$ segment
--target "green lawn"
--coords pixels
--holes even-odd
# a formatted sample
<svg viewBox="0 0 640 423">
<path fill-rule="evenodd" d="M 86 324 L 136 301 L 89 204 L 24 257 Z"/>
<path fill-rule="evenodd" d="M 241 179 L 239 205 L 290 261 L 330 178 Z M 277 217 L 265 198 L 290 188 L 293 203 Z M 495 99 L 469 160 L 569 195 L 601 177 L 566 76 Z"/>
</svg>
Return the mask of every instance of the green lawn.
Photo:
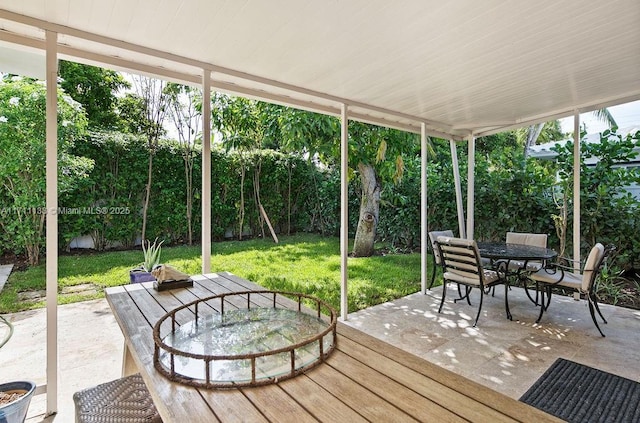
<svg viewBox="0 0 640 423">
<path fill-rule="evenodd" d="M 340 268 L 339 239 L 307 234 L 289 236 L 282 236 L 278 245 L 270 239 L 221 242 L 212 244 L 212 272 L 228 271 L 259 284 L 266 288 L 301 292 L 317 296 L 339 310 L 340 294 Z M 349 258 L 348 269 L 349 312 L 351 312 L 419 291 L 420 287 L 420 254 L 397 255 L 391 254 L 364 258 Z M 97 292 L 59 295 L 60 304 L 102 297 L 104 288 L 129 283 L 128 271 L 142 261 L 142 252 L 138 250 L 59 256 L 59 293 L 73 286 L 91 284 L 97 288 Z M 45 266 L 43 264 L 23 272 L 13 272 L 0 296 L 0 314 L 42 307 L 45 301 L 18 300 L 18 292 L 45 289 Z M 162 248 L 162 261 L 188 274 L 201 273 L 200 246 L 180 246 Z"/>
</svg>

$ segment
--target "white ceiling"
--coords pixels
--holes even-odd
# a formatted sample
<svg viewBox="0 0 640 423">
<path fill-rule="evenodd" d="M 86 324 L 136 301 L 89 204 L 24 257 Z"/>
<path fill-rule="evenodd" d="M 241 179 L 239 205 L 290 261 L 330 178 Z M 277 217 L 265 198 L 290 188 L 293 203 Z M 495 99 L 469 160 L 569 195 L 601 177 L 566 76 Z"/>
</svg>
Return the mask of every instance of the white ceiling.
<svg viewBox="0 0 640 423">
<path fill-rule="evenodd" d="M 471 133 L 481 135 L 640 99 L 640 2 L 636 0 L 510 0 L 225 0 L 0 0 L 0 40 L 15 46 L 43 48 L 44 30 L 57 31 L 60 55 L 88 63 L 98 63 L 193 83 L 200 81 L 203 68 L 211 70 L 214 88 L 330 114 L 339 114 L 341 103 L 348 103 L 351 117 L 419 132 L 421 122 L 425 122 L 429 133 L 458 139 Z"/>
</svg>

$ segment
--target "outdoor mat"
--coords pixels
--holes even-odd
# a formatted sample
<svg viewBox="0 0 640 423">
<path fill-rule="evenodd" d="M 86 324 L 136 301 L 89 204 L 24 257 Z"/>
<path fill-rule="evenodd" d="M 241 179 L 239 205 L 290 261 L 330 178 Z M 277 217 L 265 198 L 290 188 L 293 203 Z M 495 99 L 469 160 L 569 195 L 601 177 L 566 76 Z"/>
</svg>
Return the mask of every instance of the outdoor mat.
<svg viewBox="0 0 640 423">
<path fill-rule="evenodd" d="M 550 367 L 528 390 L 519 400 L 569 422 L 640 422 L 640 383 L 559 357 Z"/>
</svg>

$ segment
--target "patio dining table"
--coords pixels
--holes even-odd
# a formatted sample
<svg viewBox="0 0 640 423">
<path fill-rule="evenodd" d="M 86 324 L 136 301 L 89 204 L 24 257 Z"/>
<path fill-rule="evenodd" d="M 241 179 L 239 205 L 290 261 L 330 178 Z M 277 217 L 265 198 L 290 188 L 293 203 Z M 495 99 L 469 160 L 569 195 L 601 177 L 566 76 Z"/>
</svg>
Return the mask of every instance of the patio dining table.
<svg viewBox="0 0 640 423">
<path fill-rule="evenodd" d="M 106 289 L 106 297 L 125 338 L 123 374 L 140 373 L 164 422 L 300 422 L 429 421 L 555 422 L 560 420 L 537 409 L 499 393 L 353 328 L 339 321 L 337 325 L 337 346 L 325 362 L 295 377 L 269 385 L 226 389 L 214 389 L 190 386 L 169 380 L 155 369 L 153 360 L 154 342 L 152 331 L 154 324 L 168 312 L 184 304 L 203 298 L 224 293 L 263 289 L 256 284 L 226 272 L 193 276 L 194 286 L 158 292 L 150 283 L 134 284 Z"/>
<path fill-rule="evenodd" d="M 481 257 L 490 261 L 492 267 L 496 269 L 501 277 L 505 278 L 505 284 L 509 287 L 511 279 L 521 280 L 527 296 L 534 304 L 538 305 L 538 298 L 536 289 L 536 298 L 532 297 L 526 282 L 521 276 L 526 275 L 528 264 L 534 262 L 544 263 L 557 257 L 558 253 L 552 249 L 530 245 L 491 241 L 481 241 L 477 243 L 479 252 Z M 506 299 L 506 309 L 509 320 L 513 319 L 509 309 L 508 301 Z"/>
<path fill-rule="evenodd" d="M 479 252 L 482 257 L 495 261 L 502 260 L 506 262 L 515 261 L 523 262 L 525 268 L 528 261 L 547 261 L 555 258 L 558 254 L 555 250 L 543 247 L 534 246 L 530 245 L 491 241 L 491 242 L 481 241 L 477 243 Z"/>
</svg>

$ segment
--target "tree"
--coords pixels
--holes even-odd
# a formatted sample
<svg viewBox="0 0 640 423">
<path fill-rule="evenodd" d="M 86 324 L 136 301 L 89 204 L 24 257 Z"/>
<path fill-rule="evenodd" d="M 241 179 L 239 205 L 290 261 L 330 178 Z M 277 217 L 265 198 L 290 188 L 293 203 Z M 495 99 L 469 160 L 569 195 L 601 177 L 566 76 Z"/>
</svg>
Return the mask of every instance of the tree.
<svg viewBox="0 0 640 423">
<path fill-rule="evenodd" d="M 140 131 L 146 136 L 149 155 L 148 166 L 148 175 L 143 204 L 141 238 L 144 242 L 146 235 L 148 211 L 150 200 L 153 177 L 153 159 L 160 138 L 164 133 L 163 124 L 169 109 L 168 106 L 169 96 L 165 89 L 167 82 L 162 80 L 155 79 L 139 75 L 132 75 L 133 83 L 138 99 L 136 103 L 136 97 L 129 96 L 129 103 L 124 104 L 133 104 L 131 111 L 135 113 L 142 113 L 140 124 Z"/>
<path fill-rule="evenodd" d="M 44 229 L 45 217 L 49 211 L 45 207 L 46 182 L 45 177 L 46 102 L 46 87 L 42 82 L 18 77 L 6 77 L 0 83 L 0 149 L 2 156 L 0 164 L 0 225 L 3 233 L 15 238 L 25 251 L 30 264 L 37 264 L 44 237 Z M 72 189 L 85 176 L 92 166 L 92 161 L 74 156 L 70 152 L 73 143 L 85 135 L 86 127 L 86 118 L 80 104 L 58 89 L 58 163 L 59 193 Z"/>
<path fill-rule="evenodd" d="M 261 147 L 266 142 L 286 149 L 302 152 L 323 161 L 326 166 L 335 166 L 339 161 L 339 121 L 332 117 L 276 106 L 240 98 L 216 95 L 213 100 L 213 124 L 223 135 L 223 140 L 240 152 Z M 349 160 L 351 171 L 360 178 L 361 192 L 361 204 L 353 251 L 353 255 L 358 258 L 373 255 L 383 182 L 390 181 L 397 182 L 401 180 L 404 169 L 403 154 L 414 154 L 418 139 L 415 135 L 391 129 L 351 121 L 349 128 Z M 255 193 L 259 204 L 259 179 L 254 176 L 254 188 L 258 187 Z M 241 213 L 244 208 L 241 199 Z M 259 176 L 259 163 L 256 167 Z"/>
<path fill-rule="evenodd" d="M 539 140 L 543 142 L 547 142 L 564 138 L 564 134 L 562 134 L 559 121 L 555 120 L 544 123 L 540 123 L 532 125 L 526 128 L 522 128 L 516 131 L 518 139 L 524 143 L 524 154 L 526 160 L 530 147 L 537 144 Z M 597 110 L 593 111 L 594 115 L 602 122 L 606 123 L 609 128 L 617 127 L 617 123 L 607 108 Z"/>
<path fill-rule="evenodd" d="M 381 196 L 384 181 L 400 182 L 404 172 L 404 162 L 403 155 L 409 154 L 414 155 L 417 144 L 417 137 L 413 134 L 391 129 L 355 122 L 349 124 L 349 159 L 351 166 L 355 165 L 361 184 L 361 203 L 358 222 L 352 254 L 356 257 L 367 257 L 373 254 L 377 227 L 379 220 L 379 212 Z"/>
<path fill-rule="evenodd" d="M 400 183 L 404 170 L 404 162 L 403 155 L 415 155 L 417 144 L 417 136 L 405 132 L 357 122 L 349 122 L 349 164 L 351 172 L 359 177 L 361 193 L 359 217 L 354 242 L 353 253 L 354 257 L 364 257 L 373 255 L 379 217 L 382 191 L 384 182 Z M 290 148 L 305 149 L 307 154 L 320 159 L 328 166 L 336 165 L 339 161 L 339 120 L 330 117 L 292 109 L 285 109 L 279 120 L 283 144 Z"/>
<path fill-rule="evenodd" d="M 122 124 L 116 110 L 118 99 L 116 95 L 120 90 L 130 88 L 130 85 L 119 72 L 93 66 L 61 60 L 59 64 L 60 87 L 76 101 L 82 104 L 87 116 L 89 127 L 95 129 L 111 130 L 120 129 Z"/>
<path fill-rule="evenodd" d="M 169 83 L 165 89 L 169 97 L 169 104 L 170 114 L 178 135 L 178 139 L 181 149 L 182 156 L 184 164 L 186 188 L 186 213 L 188 237 L 188 242 L 190 246 L 193 242 L 193 225 L 192 221 L 193 213 L 193 199 L 194 195 L 193 182 L 193 169 L 196 150 L 196 140 L 200 134 L 201 122 L 201 105 L 202 99 L 199 91 L 190 87 L 173 83 Z"/>
<path fill-rule="evenodd" d="M 528 127 L 519 129 L 515 131 L 516 137 L 519 145 L 524 145 L 524 158 L 527 159 L 530 148 L 539 142 L 543 143 L 566 138 L 565 134 L 562 133 L 560 122 L 559 120 L 549 121 L 549 122 L 532 125 Z"/>
<path fill-rule="evenodd" d="M 227 150 L 234 150 L 238 152 L 240 163 L 240 193 L 238 238 L 242 239 L 244 229 L 245 203 L 244 183 L 245 183 L 248 153 L 261 147 L 263 140 L 263 130 L 259 113 L 254 101 L 238 97 L 231 97 L 223 94 L 215 93 L 212 97 L 212 125 L 221 133 L 223 142 Z M 255 185 L 256 179 L 259 180 L 259 170 L 256 166 L 257 174 L 254 179 L 254 189 L 259 206 L 259 184 Z"/>
<path fill-rule="evenodd" d="M 634 235 L 637 231 L 638 200 L 625 188 L 631 185 L 640 183 L 640 168 L 636 166 L 619 166 L 620 163 L 630 163 L 637 159 L 637 149 L 640 145 L 640 131 L 623 136 L 612 129 L 601 132 L 599 143 L 588 143 L 581 140 L 580 177 L 581 236 L 586 240 L 586 245 L 580 247 L 592 246 L 597 242 L 606 243 L 610 242 L 615 244 L 619 253 L 626 256 L 626 261 L 631 267 L 638 262 L 640 244 Z M 567 210 L 573 195 L 573 142 L 567 142 L 565 146 L 553 148 L 557 153 L 557 168 L 566 201 L 564 206 Z M 597 158 L 593 164 L 587 164 L 588 158 Z"/>
<path fill-rule="evenodd" d="M 340 128 L 339 121 L 331 116 L 323 115 L 292 108 L 265 103 L 265 110 L 271 110 L 270 114 L 278 119 L 269 119 L 265 134 L 266 142 L 278 147 L 285 152 L 294 153 L 306 158 L 309 165 L 314 167 L 317 162 L 321 162 L 329 168 L 338 164 L 339 151 L 336 147 L 336 143 L 339 138 Z M 314 200 L 311 220 L 318 223 L 321 233 L 325 234 L 326 228 L 334 226 L 336 216 L 325 213 L 326 205 L 322 198 L 321 189 L 318 179 L 318 172 L 312 172 L 313 190 Z M 291 219 L 291 166 L 289 165 L 288 223 Z"/>
</svg>

